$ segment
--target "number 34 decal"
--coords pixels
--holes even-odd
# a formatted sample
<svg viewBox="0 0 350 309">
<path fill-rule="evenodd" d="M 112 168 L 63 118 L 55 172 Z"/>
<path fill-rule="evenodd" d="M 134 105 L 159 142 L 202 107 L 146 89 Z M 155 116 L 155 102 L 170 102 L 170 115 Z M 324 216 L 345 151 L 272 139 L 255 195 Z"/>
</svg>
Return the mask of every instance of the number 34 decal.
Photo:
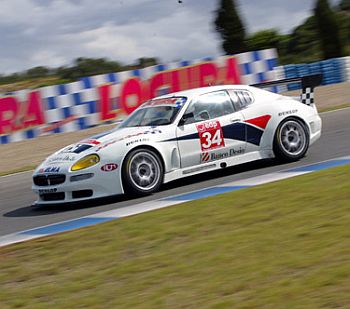
<svg viewBox="0 0 350 309">
<path fill-rule="evenodd" d="M 225 145 L 222 129 L 219 121 L 209 121 L 204 123 L 198 124 L 196 125 L 199 135 L 202 151 L 206 151 L 217 148 L 226 146 Z"/>
</svg>

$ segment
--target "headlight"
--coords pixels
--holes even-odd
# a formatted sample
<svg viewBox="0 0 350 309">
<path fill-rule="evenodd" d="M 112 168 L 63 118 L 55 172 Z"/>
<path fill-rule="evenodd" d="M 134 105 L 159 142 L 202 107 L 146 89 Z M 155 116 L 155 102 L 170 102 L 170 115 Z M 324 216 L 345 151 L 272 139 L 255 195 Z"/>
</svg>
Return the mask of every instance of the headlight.
<svg viewBox="0 0 350 309">
<path fill-rule="evenodd" d="M 75 171 L 84 169 L 92 166 L 98 163 L 99 163 L 100 159 L 98 155 L 96 154 L 92 154 L 83 158 L 78 161 L 71 167 L 71 171 Z"/>
</svg>

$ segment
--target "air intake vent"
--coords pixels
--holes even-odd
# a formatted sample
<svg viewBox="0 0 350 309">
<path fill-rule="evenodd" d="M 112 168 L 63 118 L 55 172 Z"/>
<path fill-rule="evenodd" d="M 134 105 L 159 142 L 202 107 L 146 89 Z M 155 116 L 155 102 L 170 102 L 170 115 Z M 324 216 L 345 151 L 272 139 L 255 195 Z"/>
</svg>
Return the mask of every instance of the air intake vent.
<svg viewBox="0 0 350 309">
<path fill-rule="evenodd" d="M 78 191 L 73 191 L 72 194 L 73 199 L 84 198 L 91 197 L 93 195 L 93 191 L 91 190 L 80 190 Z"/>
<path fill-rule="evenodd" d="M 65 198 L 65 194 L 64 192 L 61 192 L 57 193 L 49 193 L 41 194 L 40 197 L 43 201 L 55 201 L 64 200 Z"/>
</svg>

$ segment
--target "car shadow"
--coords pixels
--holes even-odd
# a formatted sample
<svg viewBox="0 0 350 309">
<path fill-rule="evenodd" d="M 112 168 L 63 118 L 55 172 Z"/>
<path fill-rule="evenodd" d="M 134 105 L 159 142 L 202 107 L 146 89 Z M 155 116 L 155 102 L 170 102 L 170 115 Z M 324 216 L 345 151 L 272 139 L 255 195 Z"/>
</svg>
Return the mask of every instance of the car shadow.
<svg viewBox="0 0 350 309">
<path fill-rule="evenodd" d="M 111 204 L 120 203 L 135 200 L 142 202 L 152 200 L 152 196 L 148 196 L 148 198 L 133 196 L 120 195 L 80 202 L 74 202 L 65 204 L 35 205 L 25 206 L 3 214 L 4 217 L 30 217 L 50 215 L 57 213 L 64 212 L 74 211 L 82 209 L 104 206 Z M 164 196 L 168 192 L 174 189 L 192 184 L 204 182 L 213 179 L 218 179 L 233 175 L 239 174 L 245 172 L 266 168 L 284 164 L 272 159 L 265 159 L 263 160 L 256 161 L 222 169 L 193 176 L 187 177 L 165 184 L 161 187 L 160 194 Z"/>
</svg>

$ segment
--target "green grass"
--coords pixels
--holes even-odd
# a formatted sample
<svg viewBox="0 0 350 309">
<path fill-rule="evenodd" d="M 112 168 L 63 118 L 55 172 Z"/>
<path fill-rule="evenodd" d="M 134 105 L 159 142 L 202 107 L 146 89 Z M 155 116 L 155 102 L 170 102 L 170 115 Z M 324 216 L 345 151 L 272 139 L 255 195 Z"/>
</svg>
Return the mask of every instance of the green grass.
<svg viewBox="0 0 350 309">
<path fill-rule="evenodd" d="M 296 178 L 188 203 L 75 231 L 11 246 L 0 248 L 0 308 L 216 308 L 350 308 L 350 196 L 349 165 Z"/>
</svg>

